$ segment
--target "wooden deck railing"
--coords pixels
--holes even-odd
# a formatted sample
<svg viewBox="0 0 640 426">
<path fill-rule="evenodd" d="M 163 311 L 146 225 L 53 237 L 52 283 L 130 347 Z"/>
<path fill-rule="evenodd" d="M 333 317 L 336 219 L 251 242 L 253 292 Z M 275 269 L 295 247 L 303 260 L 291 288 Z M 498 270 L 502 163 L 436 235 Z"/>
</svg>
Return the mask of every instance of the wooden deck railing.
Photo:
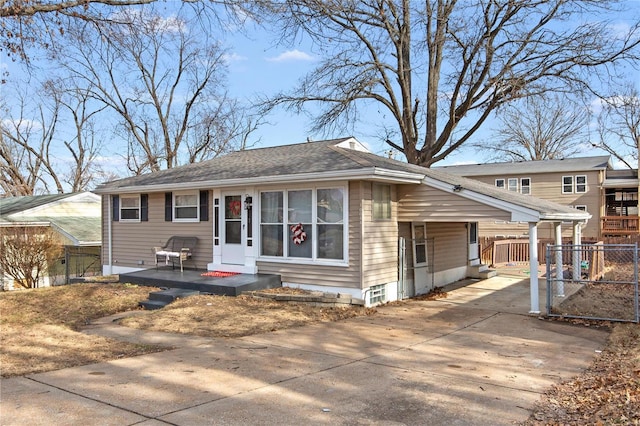
<svg viewBox="0 0 640 426">
<path fill-rule="evenodd" d="M 632 235 L 640 233 L 640 217 L 636 216 L 603 216 L 601 219 L 601 231 L 603 235 Z"/>
<path fill-rule="evenodd" d="M 482 263 L 498 267 L 510 264 L 516 265 L 529 263 L 530 257 L 528 240 L 516 240 L 497 240 L 486 243 L 482 245 L 481 256 Z M 594 280 L 601 279 L 604 273 L 604 248 L 601 247 L 604 243 L 600 242 L 584 245 L 579 256 L 589 270 L 583 271 L 588 273 L 589 279 Z M 546 255 L 547 243 L 555 244 L 550 240 L 538 240 L 538 252 L 539 262 L 543 265 L 546 261 Z M 562 255 L 562 261 L 564 265 L 570 265 L 574 262 L 573 251 L 569 249 L 563 250 Z"/>
</svg>

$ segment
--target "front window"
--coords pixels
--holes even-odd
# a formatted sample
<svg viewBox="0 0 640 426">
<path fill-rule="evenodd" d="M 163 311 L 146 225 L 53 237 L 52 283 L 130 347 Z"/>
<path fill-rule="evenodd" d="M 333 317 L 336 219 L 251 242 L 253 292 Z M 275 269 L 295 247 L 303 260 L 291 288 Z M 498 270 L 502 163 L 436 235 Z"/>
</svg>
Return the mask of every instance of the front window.
<svg viewBox="0 0 640 426">
<path fill-rule="evenodd" d="M 391 219 L 391 189 L 390 185 L 378 184 L 373 184 L 373 220 L 380 220 Z"/>
<path fill-rule="evenodd" d="M 120 196 L 120 220 L 125 221 L 140 221 L 140 197 L 137 195 L 133 196 Z"/>
<path fill-rule="evenodd" d="M 269 191 L 260 193 L 260 219 L 261 255 L 285 258 L 295 258 L 333 260 L 344 260 L 344 235 L 347 212 L 344 207 L 346 192 L 343 188 L 328 188 L 326 189 L 307 189 L 283 191 Z"/>
<path fill-rule="evenodd" d="M 199 203 L 199 192 L 194 192 L 192 193 L 178 193 L 174 194 L 174 221 L 198 221 Z"/>
</svg>

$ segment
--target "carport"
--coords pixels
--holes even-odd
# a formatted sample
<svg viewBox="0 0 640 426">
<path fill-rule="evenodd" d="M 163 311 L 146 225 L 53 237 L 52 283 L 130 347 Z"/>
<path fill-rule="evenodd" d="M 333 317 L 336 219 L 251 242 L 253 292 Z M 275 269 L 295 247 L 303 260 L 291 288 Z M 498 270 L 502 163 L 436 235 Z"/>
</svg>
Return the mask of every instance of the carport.
<svg viewBox="0 0 640 426">
<path fill-rule="evenodd" d="M 423 221 L 429 223 L 461 223 L 472 224 L 485 221 L 502 221 L 528 224 L 530 267 L 532 271 L 537 271 L 539 266 L 538 241 L 538 224 L 545 222 L 553 222 L 556 245 L 562 244 L 561 224 L 569 221 L 572 225 L 574 243 L 580 244 L 582 227 L 592 216 L 587 212 L 578 210 L 552 202 L 498 188 L 470 179 L 452 175 L 437 170 L 427 169 L 421 189 L 399 190 L 399 221 L 404 222 Z M 530 313 L 539 313 L 539 280 L 537 274 L 532 273 L 530 277 Z M 478 260 L 469 258 L 469 265 Z"/>
</svg>

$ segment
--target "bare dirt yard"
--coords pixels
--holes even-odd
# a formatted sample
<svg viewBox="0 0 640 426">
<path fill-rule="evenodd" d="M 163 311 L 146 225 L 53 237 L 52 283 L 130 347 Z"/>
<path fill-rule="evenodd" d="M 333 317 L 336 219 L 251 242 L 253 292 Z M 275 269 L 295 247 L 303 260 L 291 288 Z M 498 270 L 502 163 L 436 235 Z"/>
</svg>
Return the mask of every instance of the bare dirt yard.
<svg viewBox="0 0 640 426">
<path fill-rule="evenodd" d="M 149 292 L 158 289 L 121 284 L 77 284 L 67 286 L 11 292 L 0 292 L 0 364 L 2 377 L 10 377 L 133 356 L 166 349 L 145 345 L 135 345 L 81 333 L 82 327 L 95 319 L 116 313 L 137 310 L 138 302 L 147 298 Z M 542 399 L 525 425 L 606 425 L 613 424 L 640 425 L 640 326 L 636 324 L 609 323 L 572 320 L 577 326 L 608 327 L 613 330 L 607 346 L 596 358 L 591 366 L 581 375 L 551 388 Z M 358 315 L 375 315 L 375 309 L 357 308 L 322 308 L 247 297 L 195 296 L 177 301 L 159 311 L 140 311 L 124 320 L 123 324 L 137 328 L 190 334 L 202 336 L 231 337 L 242 336 L 323 321 L 335 321 Z M 434 294 L 419 299 L 447 297 L 439 288 Z"/>
</svg>

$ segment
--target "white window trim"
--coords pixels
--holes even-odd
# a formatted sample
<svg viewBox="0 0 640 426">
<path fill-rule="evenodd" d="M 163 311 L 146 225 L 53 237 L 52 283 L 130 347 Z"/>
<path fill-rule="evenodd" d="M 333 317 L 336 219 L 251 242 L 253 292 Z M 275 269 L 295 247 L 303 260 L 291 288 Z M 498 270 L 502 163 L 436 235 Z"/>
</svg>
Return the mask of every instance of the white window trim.
<svg viewBox="0 0 640 426">
<path fill-rule="evenodd" d="M 200 221 L 200 195 L 199 191 L 182 191 L 180 192 L 173 192 L 172 197 L 172 221 L 179 223 L 192 223 Z M 195 195 L 196 199 L 196 218 L 177 218 L 176 211 L 178 207 L 176 201 L 176 197 L 182 195 Z M 194 207 L 192 206 L 180 206 L 183 207 Z"/>
<path fill-rule="evenodd" d="M 503 178 L 497 178 L 499 179 L 495 179 L 495 186 L 502 189 L 506 189 L 506 180 Z M 502 186 L 500 186 L 499 187 L 498 182 L 502 182 Z"/>
<path fill-rule="evenodd" d="M 572 194 L 574 191 L 574 187 L 575 181 L 574 176 L 570 176 L 566 175 L 568 176 L 562 176 L 561 185 L 562 194 Z M 565 183 L 565 178 L 571 178 L 571 184 L 566 184 Z M 570 185 L 571 189 L 570 191 L 565 191 L 565 186 L 569 186 Z"/>
<path fill-rule="evenodd" d="M 132 223 L 137 222 L 141 222 L 141 200 L 140 194 L 135 195 L 119 195 L 119 222 L 130 222 Z M 128 198 L 132 199 L 137 197 L 137 201 L 138 219 L 129 219 L 123 218 L 122 212 L 123 210 L 123 199 Z M 133 208 L 125 208 L 125 210 L 133 210 Z"/>
<path fill-rule="evenodd" d="M 511 192 L 518 192 L 519 190 L 518 182 L 518 178 L 508 178 L 507 181 L 507 185 L 506 189 Z M 514 180 L 515 182 L 515 187 L 512 188 L 511 184 Z"/>
<path fill-rule="evenodd" d="M 257 260 L 275 263 L 301 264 L 346 267 L 348 266 L 349 252 L 349 204 L 349 198 L 348 185 L 345 183 L 338 183 L 333 185 L 291 187 L 286 189 L 278 188 L 266 188 L 258 192 L 257 197 L 258 202 L 257 209 L 258 214 L 257 227 L 257 237 L 254 232 L 254 245 L 256 249 Z M 269 256 L 261 254 L 261 240 L 262 236 L 261 227 L 262 224 L 260 216 L 261 206 L 261 194 L 264 192 L 283 192 L 283 208 L 285 211 L 288 204 L 288 199 L 287 195 L 289 191 L 312 190 L 312 223 L 314 235 L 317 239 L 317 190 L 323 189 L 341 189 L 343 192 L 343 221 L 336 224 L 343 225 L 343 259 L 325 259 L 317 257 L 317 250 L 316 240 L 313 240 L 312 258 L 294 257 L 285 256 L 288 251 L 288 244 L 292 243 L 288 237 L 288 218 L 283 217 L 283 256 Z"/>
<path fill-rule="evenodd" d="M 532 193 L 532 181 L 530 177 L 522 177 L 524 178 L 520 178 L 520 193 L 522 193 L 524 195 L 531 195 Z M 522 181 L 526 179 L 528 179 L 529 183 L 527 186 L 523 185 Z M 529 192 L 525 194 L 522 190 L 522 189 L 526 187 L 529 189 Z"/>
<path fill-rule="evenodd" d="M 576 175 L 574 178 L 574 192 L 577 193 L 581 193 L 579 194 L 586 193 L 588 190 L 588 184 L 587 175 Z M 578 178 L 582 178 L 583 176 L 584 180 L 584 184 L 578 184 Z M 584 185 L 584 191 L 578 191 L 578 185 Z"/>
</svg>

